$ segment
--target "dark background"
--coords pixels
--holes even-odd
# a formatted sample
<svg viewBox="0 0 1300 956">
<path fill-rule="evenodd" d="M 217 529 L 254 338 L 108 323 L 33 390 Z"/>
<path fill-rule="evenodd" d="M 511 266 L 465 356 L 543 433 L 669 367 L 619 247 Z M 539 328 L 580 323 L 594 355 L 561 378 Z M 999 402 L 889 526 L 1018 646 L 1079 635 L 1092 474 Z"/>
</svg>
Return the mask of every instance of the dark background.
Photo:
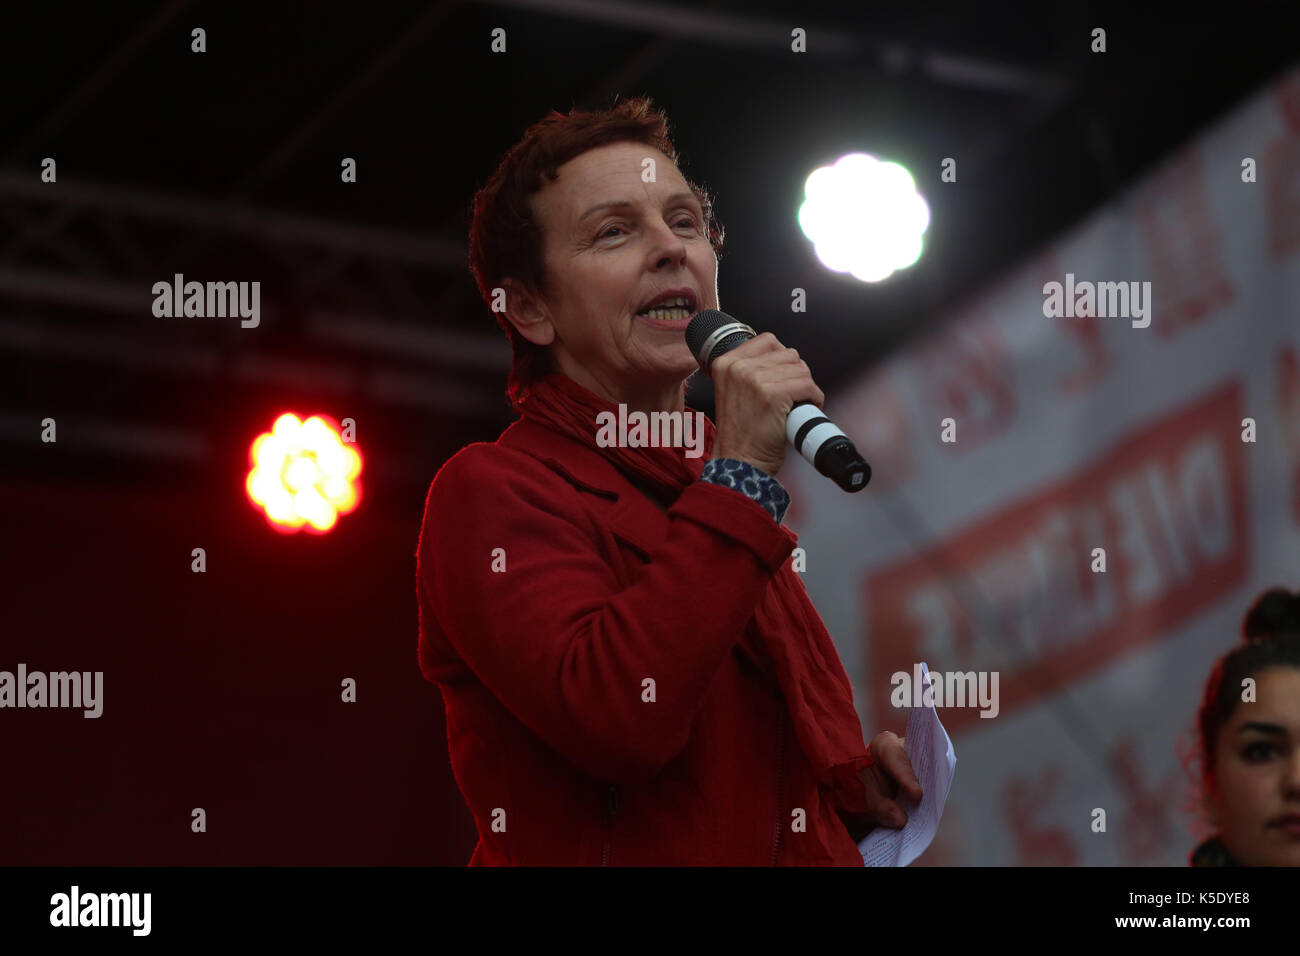
<svg viewBox="0 0 1300 956">
<path fill-rule="evenodd" d="M 1295 7 L 1281 2 L 1151 5 L 1070 2 L 897 4 L 750 2 L 586 4 L 536 0 L 510 3 L 27 4 L 0 32 L 0 514 L 3 539 L 0 669 L 104 671 L 104 717 L 92 721 L 71 710 L 0 710 L 2 864 L 465 864 L 476 838 L 447 763 L 441 697 L 417 670 L 414 556 L 424 495 L 440 463 L 469 441 L 492 440 L 512 418 L 502 395 L 510 351 L 467 272 L 465 245 L 471 196 L 524 129 L 552 109 L 606 105 L 612 93 L 649 95 L 668 112 L 685 174 L 711 188 L 729 235 L 719 271 L 723 307 L 800 349 L 826 393 L 944 318 L 956 304 L 1094 208 L 1296 59 Z M 874 287 L 825 272 L 792 219 L 808 171 L 854 149 L 898 160 L 912 170 L 933 214 L 922 261 Z M 243 498 L 248 442 L 286 408 L 354 418 L 365 461 L 363 505 L 326 536 L 275 534 Z M 236 319 L 155 319 L 150 286 L 178 271 L 193 279 L 262 281 L 262 326 L 243 330 Z M 791 287 L 808 289 L 810 312 L 789 316 Z M 959 183 L 937 183 L 940 159 L 958 159 Z M 1107 28 L 1108 53 L 1088 53 L 1091 27 Z M 808 29 L 808 54 L 789 52 L 791 27 Z M 338 181 L 343 156 L 358 160 L 358 183 Z M 207 53 L 190 53 L 190 29 L 207 29 Z M 191 808 L 207 810 L 208 833 L 190 833 Z M 58 160 L 58 183 L 39 182 L 44 157 Z M 58 443 L 39 442 L 44 417 L 58 420 Z M 356 678 L 358 703 L 340 703 L 340 681 Z M 507 30 L 507 54 L 489 52 L 492 28 Z M 206 548 L 207 573 L 190 572 L 192 548 Z"/>
</svg>

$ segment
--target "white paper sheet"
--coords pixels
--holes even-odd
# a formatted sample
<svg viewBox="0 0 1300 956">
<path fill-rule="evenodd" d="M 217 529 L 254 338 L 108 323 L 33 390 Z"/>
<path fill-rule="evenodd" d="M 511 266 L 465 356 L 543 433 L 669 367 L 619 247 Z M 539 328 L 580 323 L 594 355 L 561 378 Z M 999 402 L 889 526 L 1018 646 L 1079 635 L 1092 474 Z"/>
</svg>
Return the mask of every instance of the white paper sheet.
<svg viewBox="0 0 1300 956">
<path fill-rule="evenodd" d="M 923 791 L 920 806 L 900 789 L 896 801 L 909 817 L 902 828 L 876 827 L 858 844 L 865 866 L 907 866 L 929 847 L 938 828 L 954 774 L 956 759 L 953 745 L 938 717 L 936 709 L 922 701 L 911 708 L 904 736 L 904 749 Z M 921 662 L 922 687 L 929 687 L 928 665 Z"/>
</svg>

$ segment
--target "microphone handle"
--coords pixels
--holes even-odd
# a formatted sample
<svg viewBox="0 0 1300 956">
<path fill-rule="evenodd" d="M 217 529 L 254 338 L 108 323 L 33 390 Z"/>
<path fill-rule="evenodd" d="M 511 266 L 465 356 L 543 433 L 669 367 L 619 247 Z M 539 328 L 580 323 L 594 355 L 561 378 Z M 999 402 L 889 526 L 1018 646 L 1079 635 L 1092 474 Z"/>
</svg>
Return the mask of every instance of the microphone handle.
<svg viewBox="0 0 1300 956">
<path fill-rule="evenodd" d="M 794 405 L 787 416 L 786 431 L 789 442 L 818 472 L 832 480 L 847 492 L 858 492 L 867 485 L 871 476 L 871 468 L 842 430 L 829 420 L 815 404 L 802 400 Z"/>
</svg>

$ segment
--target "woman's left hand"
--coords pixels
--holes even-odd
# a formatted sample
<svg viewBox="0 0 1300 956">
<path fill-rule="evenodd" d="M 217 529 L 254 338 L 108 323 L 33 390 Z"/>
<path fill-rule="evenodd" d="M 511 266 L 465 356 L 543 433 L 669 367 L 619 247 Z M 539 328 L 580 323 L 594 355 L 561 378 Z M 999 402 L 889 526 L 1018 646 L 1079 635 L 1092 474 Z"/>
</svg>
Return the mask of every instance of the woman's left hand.
<svg viewBox="0 0 1300 956">
<path fill-rule="evenodd" d="M 922 796 L 922 789 L 904 750 L 904 739 L 886 730 L 874 738 L 869 748 L 876 762 L 859 773 L 866 788 L 870 811 L 867 817 L 876 825 L 899 828 L 906 824 L 907 814 L 895 800 L 901 786 L 906 794 L 918 802 Z"/>
</svg>

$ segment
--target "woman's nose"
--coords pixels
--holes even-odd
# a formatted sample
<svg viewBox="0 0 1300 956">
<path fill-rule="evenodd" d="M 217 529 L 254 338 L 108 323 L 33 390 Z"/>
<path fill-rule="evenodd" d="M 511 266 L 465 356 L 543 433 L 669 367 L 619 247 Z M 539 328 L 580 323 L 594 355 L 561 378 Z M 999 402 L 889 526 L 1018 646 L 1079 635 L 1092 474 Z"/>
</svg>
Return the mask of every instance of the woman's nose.
<svg viewBox="0 0 1300 956">
<path fill-rule="evenodd" d="M 684 244 L 680 244 L 677 248 L 666 251 L 656 257 L 655 263 L 655 267 L 659 269 L 668 268 L 676 266 L 680 267 L 685 265 L 687 261 L 687 252 Z"/>
<path fill-rule="evenodd" d="M 661 226 L 657 227 L 653 235 L 653 255 L 656 267 L 675 262 L 684 262 L 687 254 L 687 246 L 681 235 L 674 232 L 669 224 L 665 223 Z"/>
<path fill-rule="evenodd" d="M 1300 800 L 1300 745 L 1292 749 L 1291 753 L 1284 772 L 1283 786 L 1286 796 L 1295 800 Z"/>
</svg>

